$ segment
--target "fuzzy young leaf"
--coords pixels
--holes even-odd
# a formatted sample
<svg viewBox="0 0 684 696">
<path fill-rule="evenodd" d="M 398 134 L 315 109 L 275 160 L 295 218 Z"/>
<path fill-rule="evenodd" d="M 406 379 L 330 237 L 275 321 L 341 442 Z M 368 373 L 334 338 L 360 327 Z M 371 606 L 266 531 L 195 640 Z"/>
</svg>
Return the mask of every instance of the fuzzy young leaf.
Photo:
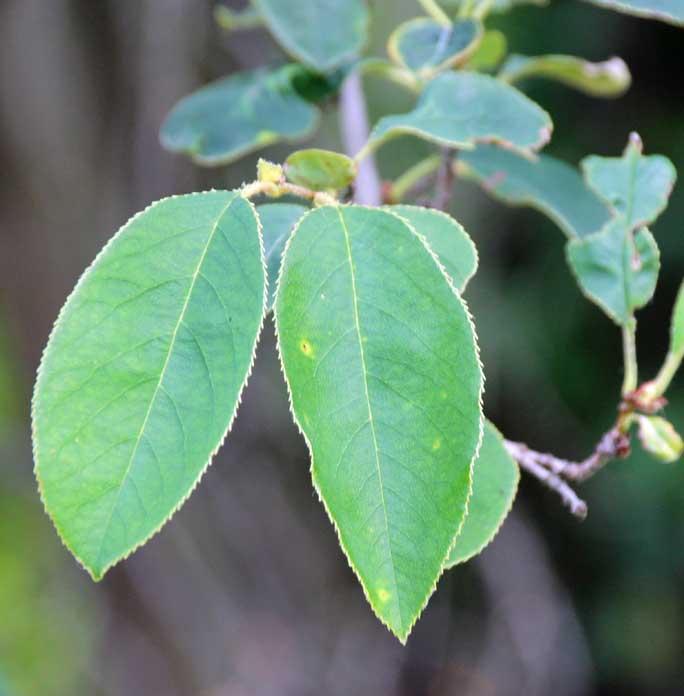
<svg viewBox="0 0 684 696">
<path fill-rule="evenodd" d="M 574 56 L 564 55 L 548 55 L 531 57 L 513 54 L 506 61 L 499 74 L 499 78 L 509 83 L 513 83 L 528 78 L 542 78 L 557 81 L 594 97 L 619 97 L 629 88 L 631 82 L 630 71 L 622 59 L 615 57 L 603 62 L 593 63 Z"/>
<path fill-rule="evenodd" d="M 345 188 L 353 182 L 357 174 L 357 164 L 350 158 L 338 152 L 319 149 L 307 149 L 294 152 L 287 159 L 285 163 L 285 170 L 287 178 L 294 183 L 318 191 L 332 189 L 336 190 Z"/>
<path fill-rule="evenodd" d="M 471 238 L 459 223 L 450 216 L 440 211 L 417 206 L 405 205 L 395 205 L 387 208 L 405 219 L 426 241 L 444 267 L 446 272 L 452 280 L 457 290 L 462 293 L 470 280 L 477 270 L 478 260 L 476 248 Z"/>
<path fill-rule="evenodd" d="M 282 140 L 295 141 L 304 138 L 313 131 L 318 121 L 319 112 L 317 108 L 303 99 L 292 84 L 299 70 L 296 66 L 285 66 L 275 71 L 260 69 L 236 74 L 212 83 L 184 98 L 172 109 L 161 128 L 160 137 L 162 145 L 170 151 L 188 154 L 198 164 L 212 166 L 229 163 L 250 152 Z"/>
<path fill-rule="evenodd" d="M 95 579 L 158 531 L 194 488 L 229 429 L 252 364 L 266 299 L 264 267 L 256 214 L 251 204 L 236 192 L 216 191 L 163 199 L 129 221 L 106 246 L 80 280 L 57 320 L 42 360 L 33 401 L 33 436 L 36 473 L 44 503 L 64 542 Z"/>
<path fill-rule="evenodd" d="M 506 54 L 508 45 L 506 37 L 500 30 L 488 30 L 484 34 L 477 48 L 467 62 L 466 67 L 471 70 L 478 71 L 485 71 L 494 70 L 501 62 Z"/>
<path fill-rule="evenodd" d="M 263 235 L 265 255 L 268 274 L 268 284 L 269 292 L 267 308 L 271 309 L 274 303 L 278 277 L 280 270 L 282 255 L 288 239 L 298 220 L 309 210 L 302 205 L 286 203 L 266 203 L 257 207 L 257 212 L 261 222 Z"/>
<path fill-rule="evenodd" d="M 269 29 L 282 48 L 299 61 L 320 72 L 327 72 L 356 57 L 361 51 L 367 40 L 369 17 L 365 2 L 361 0 L 253 0 Z"/>
<path fill-rule="evenodd" d="M 463 64 L 476 49 L 482 36 L 482 24 L 474 19 L 465 19 L 450 25 L 445 26 L 430 18 L 420 17 L 401 24 L 391 35 L 388 44 L 388 52 L 391 58 L 400 65 L 422 75 L 428 75 L 446 68 Z"/>
<path fill-rule="evenodd" d="M 440 75 L 427 85 L 413 111 L 402 115 L 387 116 L 381 119 L 372 131 L 369 145 L 375 148 L 391 138 L 402 135 L 414 135 L 444 146 L 462 149 L 473 149 L 479 142 L 496 142 L 526 154 L 538 149 L 548 142 L 553 125 L 548 114 L 536 104 L 514 88 L 486 75 L 466 72 L 448 72 Z"/>
<path fill-rule="evenodd" d="M 668 463 L 678 460 L 684 450 L 684 443 L 681 437 L 675 430 L 671 423 L 662 417 L 654 416 L 639 415 L 637 419 L 638 427 L 638 435 L 643 449 L 655 458 Z"/>
<path fill-rule="evenodd" d="M 619 214 L 623 216 L 628 227 L 632 230 L 655 221 L 665 208 L 676 178 L 676 170 L 668 158 L 658 155 L 642 156 L 642 144 L 638 135 L 633 133 L 621 158 L 612 158 L 589 156 L 582 161 L 582 167 L 588 184 Z"/>
<path fill-rule="evenodd" d="M 621 326 L 627 326 L 631 324 L 634 311 L 644 306 L 651 298 L 655 290 L 660 264 L 658 247 L 651 233 L 644 227 L 632 233 L 623 217 L 618 217 L 607 224 L 603 230 L 583 238 L 571 241 L 567 247 L 568 260 L 580 286 L 587 297 L 601 307 L 611 319 Z"/>
<path fill-rule="evenodd" d="M 520 475 L 518 464 L 510 455 L 505 448 L 502 435 L 489 421 L 485 421 L 483 439 L 479 454 L 474 466 L 472 492 L 465 521 L 445 564 L 446 568 L 465 562 L 482 551 L 496 536 L 511 508 L 517 492 Z"/>
<path fill-rule="evenodd" d="M 418 236 L 405 221 L 384 209 L 326 206 L 309 213 L 297 227 L 286 250 L 275 307 L 279 346 L 295 416 L 312 452 L 312 479 L 337 529 L 342 546 L 378 617 L 404 642 L 435 587 L 449 549 L 463 519 L 470 488 L 471 465 L 480 438 L 482 378 L 474 331 L 464 305 Z"/>
<path fill-rule="evenodd" d="M 684 0 L 584 0 L 594 4 L 610 9 L 647 18 L 657 19 L 675 25 L 684 25 Z"/>
<path fill-rule="evenodd" d="M 530 160 L 507 150 L 492 145 L 480 145 L 474 151 L 462 152 L 457 163 L 461 176 L 477 181 L 488 192 L 505 203 L 528 206 L 538 209 L 555 222 L 568 237 L 583 237 L 601 229 L 610 218 L 610 212 L 601 199 L 588 188 L 577 171 L 572 167 L 561 161 L 543 154 L 535 160 Z"/>
</svg>

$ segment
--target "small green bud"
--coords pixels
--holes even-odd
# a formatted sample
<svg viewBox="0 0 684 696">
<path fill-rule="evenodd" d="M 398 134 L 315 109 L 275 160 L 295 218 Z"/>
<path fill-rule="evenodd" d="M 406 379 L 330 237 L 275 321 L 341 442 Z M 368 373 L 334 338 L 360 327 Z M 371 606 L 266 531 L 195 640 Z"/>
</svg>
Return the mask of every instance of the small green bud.
<svg viewBox="0 0 684 696">
<path fill-rule="evenodd" d="M 670 422 L 659 416 L 652 416 L 638 415 L 638 435 L 644 450 L 659 460 L 670 463 L 676 461 L 684 450 L 684 442 Z"/>
<path fill-rule="evenodd" d="M 271 162 L 262 158 L 260 158 L 258 162 L 257 169 L 258 181 L 265 183 L 277 184 L 281 182 L 284 176 L 282 166 Z"/>
</svg>

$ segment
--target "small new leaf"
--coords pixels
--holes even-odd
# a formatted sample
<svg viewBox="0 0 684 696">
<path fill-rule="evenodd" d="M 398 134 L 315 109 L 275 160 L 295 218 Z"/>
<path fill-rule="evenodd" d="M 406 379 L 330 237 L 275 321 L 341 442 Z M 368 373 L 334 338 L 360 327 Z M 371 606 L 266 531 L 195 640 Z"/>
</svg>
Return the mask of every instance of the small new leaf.
<svg viewBox="0 0 684 696">
<path fill-rule="evenodd" d="M 678 460 L 684 450 L 684 442 L 681 437 L 675 430 L 671 423 L 662 417 L 655 416 L 637 415 L 639 439 L 644 450 L 660 461 L 671 463 Z"/>
<path fill-rule="evenodd" d="M 622 59 L 615 57 L 603 62 L 590 62 L 574 56 L 564 55 L 548 55 L 531 57 L 513 54 L 506 61 L 499 74 L 499 78 L 511 84 L 527 78 L 543 78 L 556 81 L 594 97 L 618 97 L 625 93 L 631 84 L 631 77 L 629 69 Z"/>
<path fill-rule="evenodd" d="M 285 172 L 288 180 L 294 183 L 316 191 L 339 190 L 347 187 L 353 182 L 357 174 L 357 164 L 350 158 L 337 152 L 320 149 L 308 149 L 293 152 L 285 162 Z"/>
<path fill-rule="evenodd" d="M 492 423 L 485 421 L 483 440 L 473 471 L 473 485 L 466 518 L 445 565 L 446 569 L 465 562 L 482 551 L 496 536 L 511 508 L 517 492 L 520 475 L 518 465 L 505 448 L 502 436 Z"/>
<path fill-rule="evenodd" d="M 43 502 L 65 544 L 96 580 L 158 531 L 192 491 L 230 427 L 252 365 L 266 300 L 265 272 L 257 216 L 251 203 L 235 192 L 215 191 L 163 199 L 132 219 L 110 241 L 82 277 L 61 312 L 44 353 L 34 393 L 32 417 L 35 467 Z"/>
<path fill-rule="evenodd" d="M 290 393 L 293 412 L 311 450 L 313 481 L 337 530 L 343 548 L 376 614 L 403 643 L 432 593 L 464 516 L 471 483 L 471 468 L 481 435 L 481 374 L 474 331 L 466 307 L 420 238 L 403 219 L 388 211 L 351 206 L 324 206 L 309 213 L 298 225 L 285 252 L 275 309 L 280 353 Z"/>
</svg>

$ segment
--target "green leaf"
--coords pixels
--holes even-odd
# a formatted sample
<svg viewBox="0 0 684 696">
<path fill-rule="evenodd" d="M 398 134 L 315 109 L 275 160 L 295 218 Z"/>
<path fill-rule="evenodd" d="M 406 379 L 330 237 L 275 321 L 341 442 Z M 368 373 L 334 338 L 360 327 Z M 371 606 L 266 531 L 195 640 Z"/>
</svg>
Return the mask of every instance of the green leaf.
<svg viewBox="0 0 684 696">
<path fill-rule="evenodd" d="M 678 459 L 684 450 L 684 442 L 681 437 L 675 430 L 671 423 L 662 417 L 655 416 L 637 415 L 638 435 L 643 449 L 655 458 L 670 464 Z"/>
<path fill-rule="evenodd" d="M 677 297 L 673 311 L 671 323 L 670 340 L 670 351 L 675 354 L 684 355 L 684 283 L 682 283 L 678 292 Z"/>
<path fill-rule="evenodd" d="M 621 326 L 632 325 L 634 310 L 644 306 L 651 298 L 655 290 L 660 264 L 658 247 L 651 233 L 645 227 L 633 232 L 626 224 L 624 218 L 620 217 L 609 222 L 603 230 L 583 238 L 571 241 L 567 246 L 568 260 L 579 284 L 586 296 L 602 308 L 611 319 Z"/>
<path fill-rule="evenodd" d="M 506 37 L 500 30 L 489 30 L 485 32 L 479 45 L 466 64 L 469 70 L 480 71 L 486 71 L 495 69 L 503 59 L 506 54 L 508 45 Z"/>
<path fill-rule="evenodd" d="M 268 275 L 268 283 L 269 293 L 267 305 L 268 310 L 273 307 L 278 277 L 280 270 L 282 255 L 288 239 L 298 220 L 309 210 L 302 205 L 285 203 L 268 203 L 257 206 L 257 212 L 261 222 Z"/>
<path fill-rule="evenodd" d="M 480 183 L 487 192 L 508 204 L 529 206 L 541 211 L 557 224 L 568 237 L 583 237 L 601 229 L 610 218 L 610 212 L 605 204 L 586 185 L 579 174 L 574 168 L 559 160 L 543 154 L 533 161 L 498 147 L 489 145 L 480 145 L 474 151 L 461 153 L 457 163 L 460 175 Z"/>
<path fill-rule="evenodd" d="M 256 9 L 251 4 L 242 10 L 235 10 L 223 5 L 217 5 L 214 9 L 214 18 L 219 27 L 227 31 L 234 31 L 254 29 L 264 25 L 264 20 Z"/>
<path fill-rule="evenodd" d="M 320 72 L 326 72 L 356 57 L 362 51 L 367 39 L 369 16 L 364 0 L 254 0 L 255 5 L 259 9 L 271 32 L 282 48 L 297 60 Z"/>
<path fill-rule="evenodd" d="M 623 216 L 628 227 L 632 229 L 654 222 L 665 208 L 676 178 L 676 170 L 668 158 L 659 155 L 643 156 L 641 138 L 633 132 L 621 158 L 608 158 L 596 156 L 589 156 L 582 161 L 582 167 L 588 184 L 619 214 Z"/>
<path fill-rule="evenodd" d="M 303 100 L 293 86 L 294 72 L 291 65 L 275 70 L 261 69 L 235 74 L 208 85 L 181 100 L 171 111 L 162 125 L 160 136 L 162 145 L 170 151 L 188 154 L 197 164 L 213 166 L 229 163 L 250 152 L 282 140 L 293 141 L 300 140 L 312 133 L 318 121 L 319 113 L 317 108 Z"/>
<path fill-rule="evenodd" d="M 502 435 L 489 421 L 485 421 L 483 440 L 473 471 L 473 484 L 466 519 L 445 564 L 446 568 L 465 562 L 482 551 L 494 539 L 510 510 L 517 492 L 520 475 L 518 465 L 505 448 Z"/>
<path fill-rule="evenodd" d="M 192 492 L 231 425 L 253 360 L 266 302 L 265 273 L 257 217 L 252 204 L 235 192 L 215 191 L 163 199 L 133 218 L 110 241 L 82 277 L 59 315 L 43 356 L 33 399 L 33 432 L 35 467 L 43 502 L 65 544 L 96 580 L 156 533 Z"/>
<path fill-rule="evenodd" d="M 407 114 L 387 116 L 381 119 L 372 131 L 369 146 L 375 148 L 391 138 L 402 135 L 414 135 L 443 146 L 464 149 L 473 149 L 478 142 L 496 142 L 527 154 L 542 147 L 550 138 L 552 123 L 548 114 L 537 105 L 514 88 L 486 75 L 464 72 L 448 72 L 440 75 L 430 82 L 421 95 L 415 109 Z"/>
<path fill-rule="evenodd" d="M 388 44 L 388 52 L 391 58 L 400 65 L 414 72 L 427 76 L 447 68 L 463 64 L 476 49 L 482 36 L 482 26 L 480 22 L 472 19 L 464 19 L 451 25 L 445 26 L 430 18 L 420 17 L 401 24 L 391 35 Z"/>
<path fill-rule="evenodd" d="M 684 25 L 684 0 L 584 0 L 609 9 L 625 13 L 643 17 L 657 19 L 675 25 Z"/>
<path fill-rule="evenodd" d="M 462 293 L 477 269 L 478 262 L 477 251 L 473 241 L 461 225 L 449 215 L 437 210 L 408 205 L 396 205 L 386 208 L 404 218 L 422 236 L 441 263 L 458 291 Z"/>
<path fill-rule="evenodd" d="M 294 152 L 285 160 L 285 172 L 288 179 L 294 183 L 316 191 L 337 190 L 345 188 L 353 182 L 357 174 L 357 165 L 353 160 L 345 155 L 335 152 L 321 149 L 307 149 Z"/>
<path fill-rule="evenodd" d="M 492 0 L 490 10 L 493 13 L 504 13 L 512 10 L 521 5 L 529 5 L 544 6 L 548 5 L 549 0 Z M 443 5 L 460 8 L 468 2 L 469 8 L 471 5 L 471 0 L 443 0 Z M 482 0 L 482 4 L 484 4 L 484 0 Z"/>
<path fill-rule="evenodd" d="M 474 332 L 467 309 L 418 236 L 402 219 L 383 209 L 326 206 L 309 213 L 297 227 L 285 252 L 275 311 L 280 351 L 295 416 L 311 450 L 313 481 L 338 532 L 340 542 L 377 616 L 404 642 L 435 587 L 451 544 L 462 522 L 470 489 L 471 464 L 480 438 L 482 377 Z"/>
<path fill-rule="evenodd" d="M 544 78 L 557 81 L 594 97 L 618 97 L 625 93 L 631 83 L 631 77 L 629 69 L 622 59 L 615 57 L 603 62 L 590 62 L 570 55 L 550 55 L 530 57 L 514 54 L 506 60 L 499 74 L 499 78 L 509 83 L 513 83 L 528 78 Z"/>
</svg>

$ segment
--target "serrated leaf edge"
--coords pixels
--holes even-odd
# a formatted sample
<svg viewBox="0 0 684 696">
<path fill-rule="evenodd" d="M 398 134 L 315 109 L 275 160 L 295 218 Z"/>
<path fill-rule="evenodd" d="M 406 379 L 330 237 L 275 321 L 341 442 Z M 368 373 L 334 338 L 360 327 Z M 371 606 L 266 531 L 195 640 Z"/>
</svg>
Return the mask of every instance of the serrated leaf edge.
<svg viewBox="0 0 684 696">
<path fill-rule="evenodd" d="M 37 395 L 44 362 L 51 348 L 53 335 L 62 321 L 65 308 L 99 260 L 114 241 L 128 225 L 163 202 L 179 198 L 201 197 L 208 193 L 221 192 L 214 189 L 207 191 L 169 196 L 155 201 L 131 217 L 106 243 L 79 277 L 74 287 L 62 305 L 48 338 L 37 369 L 34 389 L 31 402 L 31 427 L 34 470 L 41 502 L 63 545 L 95 582 L 99 582 L 112 567 L 125 560 L 158 533 L 172 518 L 190 497 L 199 484 L 232 428 L 241 402 L 244 389 L 252 373 L 260 337 L 265 319 L 268 294 L 268 279 L 261 221 L 251 200 L 242 195 L 239 189 L 231 191 L 248 203 L 256 219 L 264 280 L 264 291 L 261 321 L 257 331 L 253 349 L 246 375 L 238 393 L 235 406 L 226 429 L 216 448 L 212 451 L 205 465 L 186 494 L 155 529 L 123 555 L 105 566 L 99 573 L 94 572 L 73 549 L 55 518 L 48 507 L 44 496 L 42 480 L 39 471 L 39 455 L 37 443 L 37 430 L 35 414 L 38 402 Z"/>
</svg>

